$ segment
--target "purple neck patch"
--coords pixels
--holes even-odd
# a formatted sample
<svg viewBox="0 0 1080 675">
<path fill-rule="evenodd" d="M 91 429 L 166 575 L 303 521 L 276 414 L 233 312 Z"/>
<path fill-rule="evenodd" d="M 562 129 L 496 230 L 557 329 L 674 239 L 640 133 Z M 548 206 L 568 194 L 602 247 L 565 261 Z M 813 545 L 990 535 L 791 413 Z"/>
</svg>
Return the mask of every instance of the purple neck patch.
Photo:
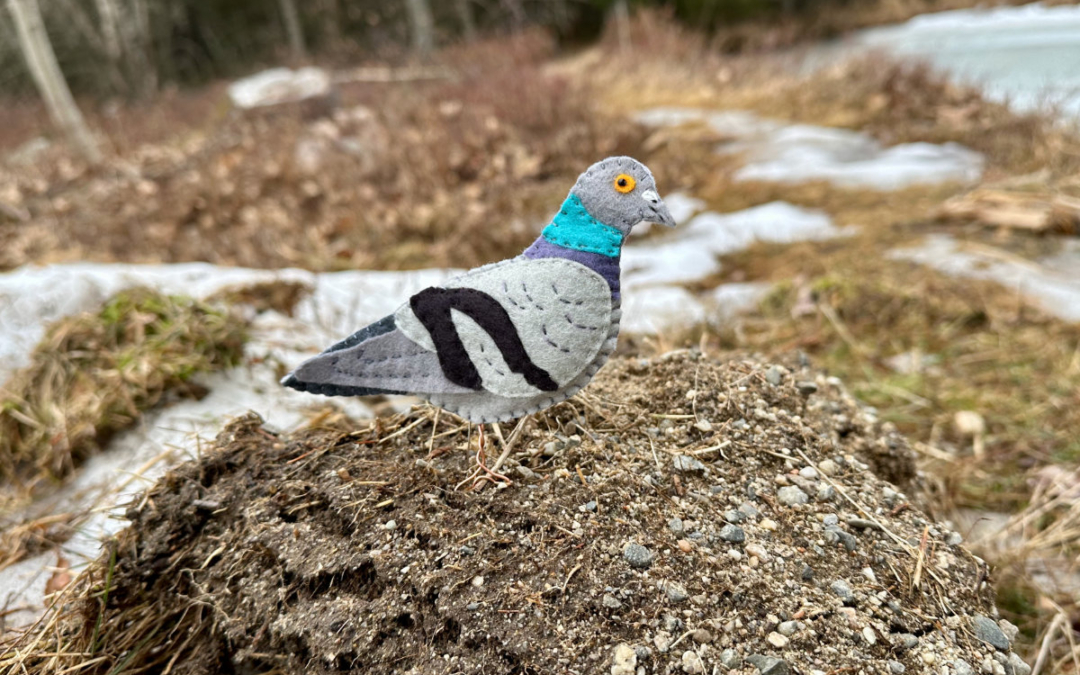
<svg viewBox="0 0 1080 675">
<path fill-rule="evenodd" d="M 611 290 L 613 300 L 618 301 L 620 297 L 620 258 L 565 247 L 551 242 L 541 236 L 522 254 L 528 259 L 555 258 L 561 258 L 574 261 L 591 269 L 602 276 L 607 282 Z"/>
</svg>

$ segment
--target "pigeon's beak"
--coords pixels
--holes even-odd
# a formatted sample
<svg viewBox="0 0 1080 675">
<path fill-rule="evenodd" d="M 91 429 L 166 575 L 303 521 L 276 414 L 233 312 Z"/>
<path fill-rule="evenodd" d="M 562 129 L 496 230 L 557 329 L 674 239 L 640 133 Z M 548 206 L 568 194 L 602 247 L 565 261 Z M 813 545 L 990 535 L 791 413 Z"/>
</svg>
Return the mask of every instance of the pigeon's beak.
<svg viewBox="0 0 1080 675">
<path fill-rule="evenodd" d="M 649 205 L 652 212 L 646 219 L 652 222 L 655 222 L 667 227 L 675 227 L 676 223 L 668 209 L 655 190 L 646 190 L 642 196 Z"/>
</svg>

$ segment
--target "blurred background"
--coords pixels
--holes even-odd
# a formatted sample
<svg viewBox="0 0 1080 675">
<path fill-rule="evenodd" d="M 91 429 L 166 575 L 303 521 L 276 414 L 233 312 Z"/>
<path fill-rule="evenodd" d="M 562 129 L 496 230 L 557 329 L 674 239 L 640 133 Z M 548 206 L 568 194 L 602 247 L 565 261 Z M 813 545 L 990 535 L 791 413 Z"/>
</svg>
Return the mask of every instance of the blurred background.
<svg viewBox="0 0 1080 675">
<path fill-rule="evenodd" d="M 461 269 L 517 254 L 536 237 L 582 169 L 609 154 L 631 154 L 650 166 L 681 227 L 667 234 L 641 227 L 624 254 L 627 355 L 695 347 L 711 355 L 802 353 L 912 439 L 925 475 L 925 501 L 936 517 L 952 521 L 976 553 L 995 564 L 1002 614 L 1021 627 L 1022 653 L 1042 673 L 1078 672 L 1080 472 L 1080 7 L 1073 3 L 989 3 L 970 0 L 202 0 L 3 0 L 0 22 L 0 383 L 0 477 L 5 484 L 0 545 L 0 604 L 8 627 L 32 620 L 60 570 L 82 566 L 122 524 L 118 503 L 197 449 L 197 434 L 213 435 L 229 417 L 251 408 L 284 429 L 312 418 L 311 400 L 276 388 L 276 377 L 318 348 L 391 311 L 407 294 Z M 349 402 L 353 416 L 382 412 Z"/>
</svg>

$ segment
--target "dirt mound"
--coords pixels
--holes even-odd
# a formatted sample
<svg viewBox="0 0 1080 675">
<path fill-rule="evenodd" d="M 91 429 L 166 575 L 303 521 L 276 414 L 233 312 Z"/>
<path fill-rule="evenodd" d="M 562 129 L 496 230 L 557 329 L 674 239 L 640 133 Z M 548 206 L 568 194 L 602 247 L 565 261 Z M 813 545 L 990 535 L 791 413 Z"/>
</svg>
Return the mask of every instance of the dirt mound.
<svg viewBox="0 0 1080 675">
<path fill-rule="evenodd" d="M 468 475 L 478 437 L 455 419 L 425 408 L 357 430 L 313 429 L 285 437 L 269 432 L 255 416 L 233 421 L 199 462 L 186 464 L 164 478 L 128 511 L 133 522 L 86 586 L 82 611 L 32 671 L 61 670 L 93 653 L 99 660 L 83 670 L 103 673 L 118 665 L 176 672 L 549 673 L 693 673 L 939 672 L 946 663 L 956 672 L 1025 672 L 1009 650 L 1013 626 L 996 622 L 987 565 L 960 546 L 958 536 L 930 521 L 899 489 L 871 472 L 869 461 L 901 479 L 915 475 L 905 441 L 846 396 L 839 383 L 801 369 L 748 361 L 716 362 L 688 352 L 659 358 L 616 360 L 583 394 L 538 416 L 506 469 L 514 484 L 474 491 L 454 487 Z M 489 432 L 488 456 L 499 448 Z"/>
</svg>

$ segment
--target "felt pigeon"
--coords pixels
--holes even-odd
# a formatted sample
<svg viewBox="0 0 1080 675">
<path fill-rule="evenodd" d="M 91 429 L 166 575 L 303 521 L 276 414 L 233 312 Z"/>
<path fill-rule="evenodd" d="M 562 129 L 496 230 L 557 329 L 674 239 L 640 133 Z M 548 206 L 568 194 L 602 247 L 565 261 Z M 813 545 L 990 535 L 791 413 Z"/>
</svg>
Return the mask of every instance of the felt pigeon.
<svg viewBox="0 0 1080 675">
<path fill-rule="evenodd" d="M 475 423 L 502 422 L 532 414 L 564 400 L 584 388 L 616 348 L 620 318 L 620 253 L 624 240 L 635 225 L 645 220 L 672 227 L 675 221 L 659 196 L 649 168 L 629 157 L 612 157 L 594 164 L 580 176 L 556 215 L 533 244 L 517 257 L 473 269 L 439 287 L 427 288 L 414 295 L 392 314 L 364 328 L 307 361 L 282 380 L 283 385 L 302 391 L 332 396 L 413 394 Z"/>
</svg>

